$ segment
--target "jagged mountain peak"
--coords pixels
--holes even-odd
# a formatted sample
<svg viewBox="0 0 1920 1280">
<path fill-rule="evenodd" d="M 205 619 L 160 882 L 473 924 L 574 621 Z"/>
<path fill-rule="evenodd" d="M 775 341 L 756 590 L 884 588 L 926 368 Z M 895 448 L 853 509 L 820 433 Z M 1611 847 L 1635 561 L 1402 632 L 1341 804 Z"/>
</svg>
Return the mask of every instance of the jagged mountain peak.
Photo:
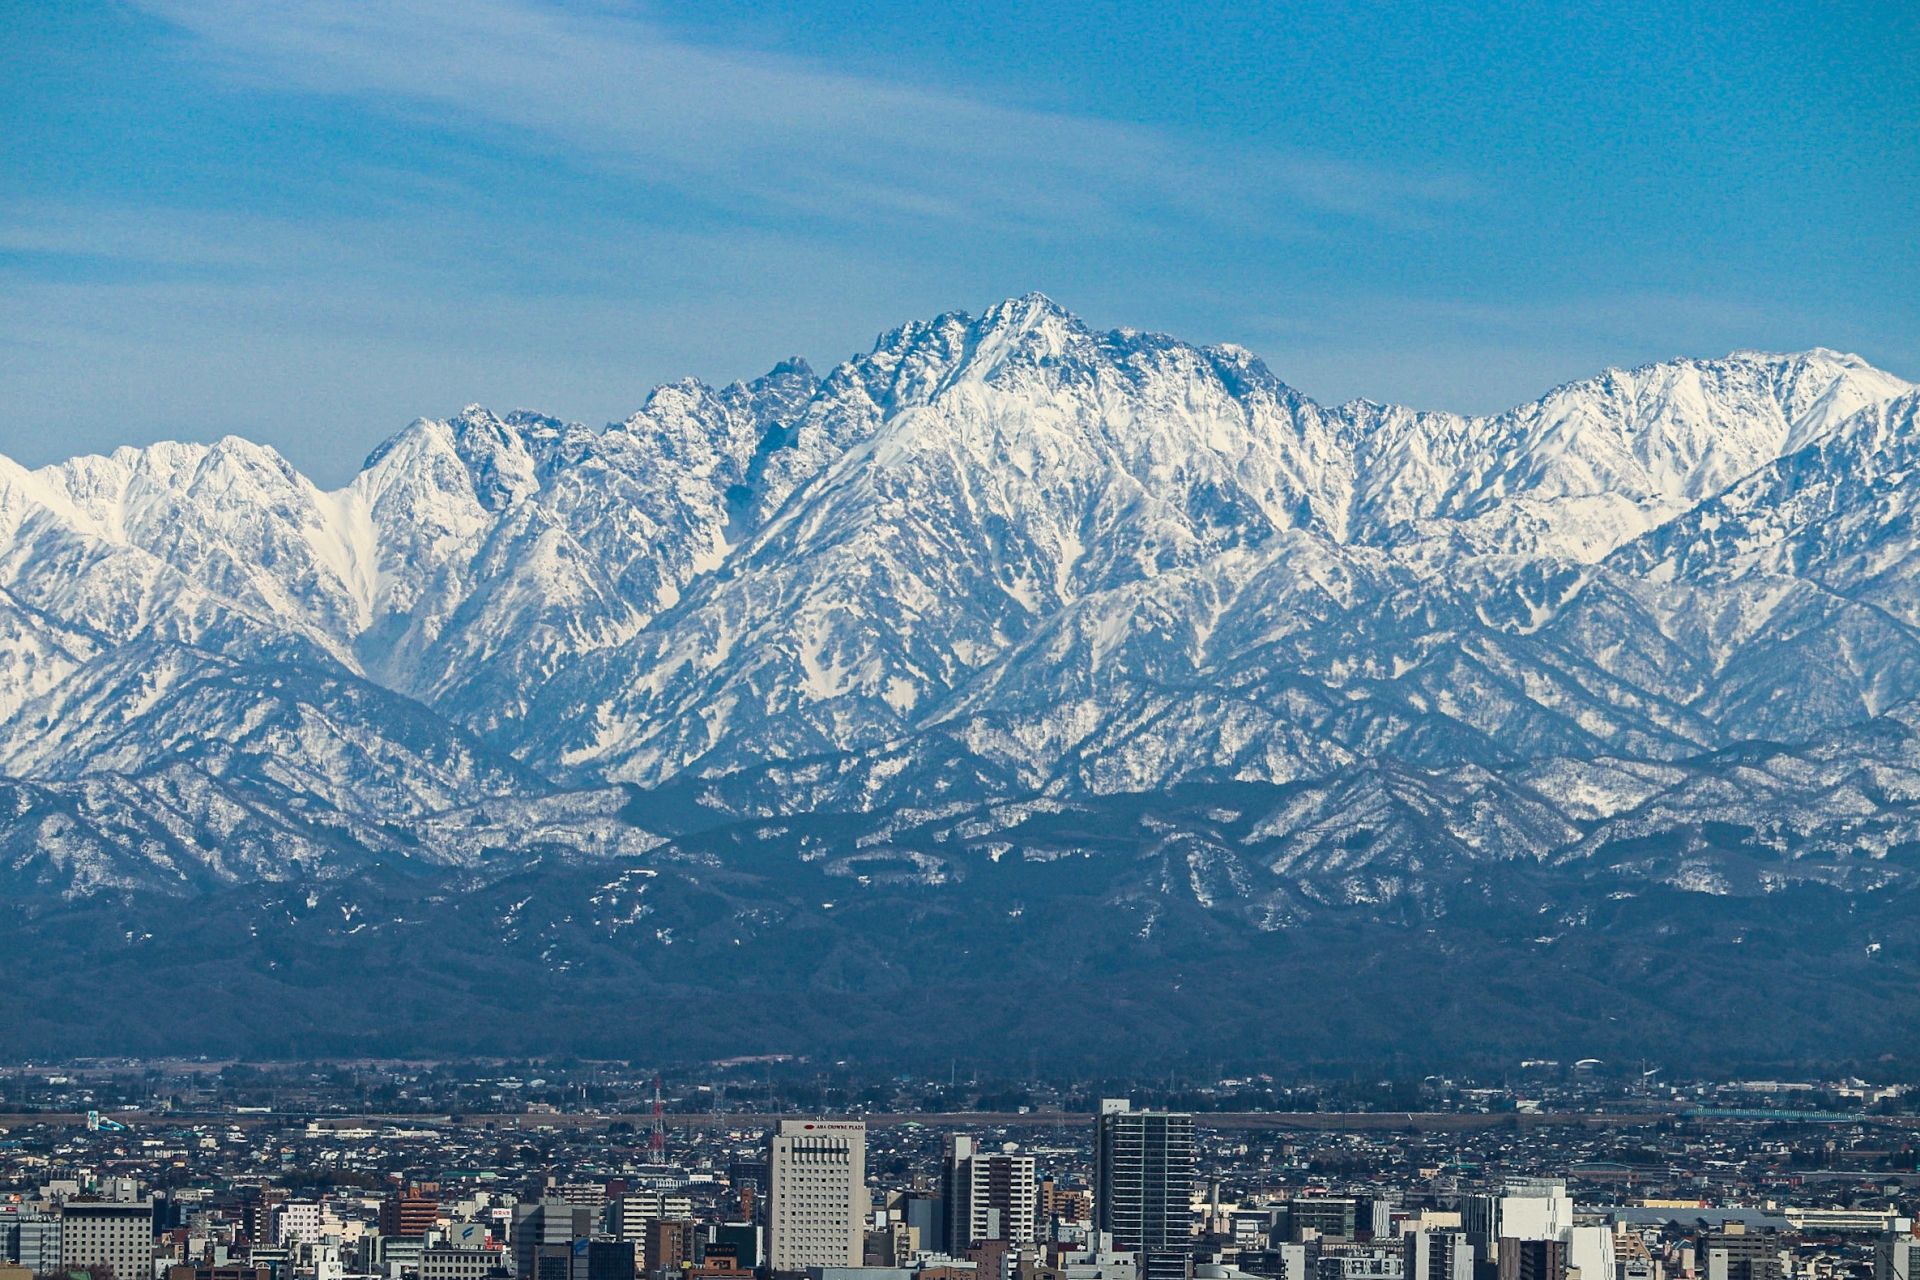
<svg viewBox="0 0 1920 1280">
<path fill-rule="evenodd" d="M 687 957 L 700 982 L 745 963 L 755 984 L 790 971 L 793 903 L 829 901 L 898 926 L 902 955 L 931 920 L 998 921 L 1018 956 L 1040 916 L 1136 951 L 1339 924 L 1261 958 L 1282 967 L 1335 936 L 1440 935 L 1469 950 L 1518 918 L 1526 956 L 1563 946 L 1616 951 L 1619 903 L 1703 892 L 1697 918 L 1764 894 L 1776 925 L 1818 898 L 1823 920 L 1905 919 L 1920 817 L 1920 391 L 1848 354 L 1748 352 L 1605 371 L 1498 415 L 1466 416 L 1359 402 L 1322 408 L 1243 348 L 1086 325 L 1040 294 L 904 325 L 820 377 L 796 357 L 749 381 L 662 383 L 630 417 L 601 429 L 476 405 L 396 432 L 346 487 L 322 493 L 269 449 L 239 440 L 162 444 L 30 470 L 0 458 L 0 877 L 18 954 L 61 955 L 61 895 L 122 911 L 129 931 L 204 913 L 153 911 L 153 897 L 288 887 L 207 926 L 221 941 L 304 929 L 350 971 L 380 972 L 412 920 L 356 914 L 394 886 L 466 908 L 510 875 L 540 894 L 542 926 L 511 908 L 442 915 L 429 940 L 503 949 L 511 979 L 620 962 L 657 983 L 662 956 Z"/>
<path fill-rule="evenodd" d="M 256 735 L 230 721 L 249 692 L 175 697 L 140 674 L 299 666 L 303 680 L 370 680 L 423 718 L 449 721 L 549 780 L 580 785 L 726 779 L 762 767 L 837 771 L 795 791 L 860 808 L 963 784 L 986 793 L 1112 794 L 1182 784 L 1317 785 L 1332 815 L 1364 792 L 1328 781 L 1356 769 L 1483 770 L 1606 754 L 1662 762 L 1757 735 L 1821 733 L 1920 694 L 1919 558 L 1893 531 L 1905 516 L 1903 381 L 1826 350 L 1661 362 L 1568 383 L 1504 414 L 1472 417 L 1356 402 L 1326 409 L 1288 385 L 1249 350 L 1126 328 L 1097 331 L 1042 294 L 905 324 L 820 378 L 797 356 L 748 381 L 661 383 L 637 412 L 603 430 L 477 405 L 396 432 L 346 488 L 323 494 L 269 450 L 238 440 L 126 450 L 37 472 L 0 465 L 1 710 L 75 721 L 60 733 L 14 721 L 0 733 L 97 743 L 101 767 L 136 774 L 191 742 L 258 754 L 301 734 L 312 780 L 347 746 L 408 780 L 389 794 L 449 797 L 444 751 L 369 747 L 367 723 L 329 727 L 310 701 Z M 1728 571 L 1735 546 L 1771 546 L 1762 571 Z M 45 773 L 47 753 L 19 746 L 0 758 Z"/>
<path fill-rule="evenodd" d="M 1622 566 L 1662 581 L 1681 579 L 1723 580 L 1768 577 L 1808 579 L 1873 603 L 1911 626 L 1920 624 L 1920 598 L 1911 599 L 1920 564 L 1911 563 L 1920 543 L 1914 527 L 1913 479 L 1920 462 L 1920 389 L 1883 404 L 1869 405 L 1816 438 L 1773 461 L 1644 538 L 1621 549 L 1614 559 Z"/>
<path fill-rule="evenodd" d="M 1536 401 L 1490 417 L 1430 414 L 1370 405 L 1342 407 L 1361 472 L 1354 517 L 1359 536 L 1375 542 L 1436 542 L 1477 553 L 1546 553 L 1591 564 L 1852 415 L 1908 389 L 1904 381 L 1865 365 L 1810 352 L 1791 355 L 1671 360 L 1603 373 L 1559 386 Z"/>
<path fill-rule="evenodd" d="M 1883 373 L 1860 355 L 1821 346 L 1816 346 L 1796 351 L 1781 351 L 1753 348 L 1737 348 L 1723 358 L 1728 362 L 1742 361 L 1771 364 L 1820 362 L 1840 365 L 1859 370 Z"/>
<path fill-rule="evenodd" d="M 914 321 L 881 334 L 868 354 L 848 362 L 835 372 L 860 385 L 881 390 L 873 399 L 891 411 L 926 402 L 945 388 L 965 382 L 986 382 L 1011 369 L 1028 369 L 1054 361 L 1099 361 L 1101 338 L 1080 319 L 1047 296 L 1036 292 L 994 303 L 977 318 L 963 311 L 948 312 L 927 321 Z"/>
</svg>

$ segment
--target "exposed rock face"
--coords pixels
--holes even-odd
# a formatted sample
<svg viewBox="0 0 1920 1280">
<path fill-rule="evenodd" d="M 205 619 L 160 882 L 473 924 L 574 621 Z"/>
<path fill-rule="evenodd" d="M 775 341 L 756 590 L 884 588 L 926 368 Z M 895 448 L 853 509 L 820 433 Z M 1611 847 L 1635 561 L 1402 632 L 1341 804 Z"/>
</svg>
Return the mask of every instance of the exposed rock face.
<svg viewBox="0 0 1920 1280">
<path fill-rule="evenodd" d="M 698 825 L 793 814 L 868 815 L 833 857 L 937 886 L 955 849 L 1055 856 L 1003 815 L 1193 785 L 1280 787 L 1267 811 L 1188 840 L 1193 874 L 1162 887 L 1276 929 L 1323 903 L 1415 899 L 1474 864 L 1500 860 L 1691 886 L 1886 882 L 1889 853 L 1920 840 L 1920 571 L 1913 506 L 1920 489 L 1920 393 L 1898 378 L 1827 350 L 1614 369 L 1492 418 L 1311 402 L 1243 350 L 1088 328 L 1041 296 L 901 327 L 821 380 L 797 360 L 748 385 L 664 385 L 629 419 L 598 432 L 525 412 L 418 421 L 377 449 L 347 488 L 324 493 L 263 446 L 166 444 L 29 471 L 0 459 L 0 836 L 15 885 L 70 896 L 343 876 L 400 858 L 482 876 L 531 858 L 633 858 Z M 1709 827 L 1750 832 L 1736 867 L 1721 853 L 1629 858 L 1620 849 Z"/>
</svg>

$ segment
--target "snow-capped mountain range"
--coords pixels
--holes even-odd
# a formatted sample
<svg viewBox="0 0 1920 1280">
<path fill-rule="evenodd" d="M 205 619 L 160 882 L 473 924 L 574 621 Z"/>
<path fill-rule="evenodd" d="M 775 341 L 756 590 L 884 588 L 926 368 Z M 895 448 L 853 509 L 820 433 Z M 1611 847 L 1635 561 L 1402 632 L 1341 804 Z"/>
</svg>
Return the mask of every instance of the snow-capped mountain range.
<svg viewBox="0 0 1920 1280">
<path fill-rule="evenodd" d="M 749 384 L 671 383 L 605 430 L 480 408 L 413 424 L 378 448 L 348 487 L 324 492 L 268 448 L 237 439 L 123 450 L 33 470 L 0 459 L 0 838 L 13 886 L 69 896 L 335 877 L 401 857 L 474 874 L 556 855 L 585 862 L 666 856 L 691 828 L 820 812 L 855 816 L 839 864 L 941 881 L 966 850 L 1048 859 L 1065 847 L 1020 836 L 1023 821 L 1177 787 L 1268 786 L 1271 803 L 1216 829 L 1153 837 L 1188 842 L 1191 893 L 1279 929 L 1320 903 L 1418 894 L 1422 877 L 1487 860 L 1526 860 L 1694 886 L 1883 883 L 1920 835 L 1920 389 L 1849 354 L 1751 352 L 1608 371 L 1491 418 L 1308 400 L 1245 350 L 1089 327 L 1038 295 L 899 328 L 821 379 L 796 360 Z"/>
</svg>

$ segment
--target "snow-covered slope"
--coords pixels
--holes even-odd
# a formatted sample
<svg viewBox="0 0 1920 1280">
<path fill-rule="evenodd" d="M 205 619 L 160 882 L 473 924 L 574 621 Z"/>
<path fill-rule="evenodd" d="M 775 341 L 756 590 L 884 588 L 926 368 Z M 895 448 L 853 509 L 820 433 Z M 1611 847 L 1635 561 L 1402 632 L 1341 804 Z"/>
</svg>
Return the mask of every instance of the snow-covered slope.
<svg viewBox="0 0 1920 1280">
<path fill-rule="evenodd" d="M 1573 383 L 1494 419 L 1474 419 L 1363 404 L 1344 407 L 1363 480 L 1354 494 L 1353 526 L 1364 540 L 1397 543 L 1425 537 L 1479 553 L 1502 551 L 1591 562 L 1711 497 L 1754 470 L 1829 433 L 1847 418 L 1908 391 L 1909 385 L 1853 356 L 1817 349 L 1786 356 L 1742 350 L 1718 361 L 1679 360 Z"/>
<path fill-rule="evenodd" d="M 1825 743 L 1920 697 L 1920 582 L 1911 511 L 1920 396 L 1903 380 L 1831 351 L 1673 361 L 1569 384 L 1509 413 L 1479 419 L 1368 404 L 1317 406 L 1243 350 L 1086 326 L 1041 296 L 895 329 L 821 379 L 796 360 L 747 385 L 663 385 L 633 417 L 599 431 L 525 412 L 417 421 L 374 452 L 351 485 L 324 493 L 264 446 L 166 444 L 29 471 L 0 459 L 0 769 L 19 783 L 21 814 L 64 813 L 65 831 L 166 830 L 155 849 L 247 830 L 247 874 L 268 875 L 279 844 L 290 868 L 386 857 L 398 830 L 461 863 L 448 817 L 486 805 L 554 805 L 568 788 L 690 788 L 715 815 L 1057 800 L 1208 784 L 1292 785 L 1299 800 L 1260 828 L 1284 874 L 1346 875 L 1365 844 L 1429 867 L 1479 857 L 1597 857 L 1618 816 L 1596 778 L 1669 796 L 1646 822 L 1680 824 L 1724 751 L 1748 742 Z M 9 829 L 18 867 L 48 863 L 38 819 Z M 553 839 L 584 854 L 632 846 L 561 822 Z M 167 794 L 241 797 L 217 806 L 154 802 L 159 779 L 190 777 Z M 101 854 L 91 884 L 140 879 Z"/>
<path fill-rule="evenodd" d="M 865 749 L 940 725 L 1033 784 L 1135 791 L 1193 775 L 1294 779 L 1385 751 L 1440 765 L 1603 748 L 1666 756 L 1722 743 L 1714 700 L 1735 675 L 1685 685 L 1612 659 L 1665 636 L 1646 604 L 1607 640 L 1558 620 L 1596 578 L 1592 563 L 1855 406 L 1877 407 L 1906 384 L 1832 353 L 1675 363 L 1562 388 L 1534 406 L 1483 421 L 1311 404 L 1241 351 L 1198 349 L 1141 334 L 1094 334 L 1040 298 L 893 334 L 842 379 L 885 388 L 874 434 L 818 476 L 673 615 L 556 680 L 519 752 L 548 772 L 657 783 L 685 769 L 729 771 L 759 759 Z M 1858 703 L 1836 698 L 1807 713 L 1816 726 L 1855 716 Z"/>
</svg>

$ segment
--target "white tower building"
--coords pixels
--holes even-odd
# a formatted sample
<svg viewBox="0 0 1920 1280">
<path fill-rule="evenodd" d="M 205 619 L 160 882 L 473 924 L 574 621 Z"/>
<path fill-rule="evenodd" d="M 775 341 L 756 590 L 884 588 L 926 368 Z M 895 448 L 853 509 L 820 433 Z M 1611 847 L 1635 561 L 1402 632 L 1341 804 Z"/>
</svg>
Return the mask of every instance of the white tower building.
<svg viewBox="0 0 1920 1280">
<path fill-rule="evenodd" d="M 782 1120 L 769 1142 L 768 1256 L 772 1271 L 800 1271 L 810 1267 L 859 1267 L 864 1262 L 864 1226 L 868 1205 L 864 1166 L 866 1129 L 863 1121 Z"/>
</svg>

